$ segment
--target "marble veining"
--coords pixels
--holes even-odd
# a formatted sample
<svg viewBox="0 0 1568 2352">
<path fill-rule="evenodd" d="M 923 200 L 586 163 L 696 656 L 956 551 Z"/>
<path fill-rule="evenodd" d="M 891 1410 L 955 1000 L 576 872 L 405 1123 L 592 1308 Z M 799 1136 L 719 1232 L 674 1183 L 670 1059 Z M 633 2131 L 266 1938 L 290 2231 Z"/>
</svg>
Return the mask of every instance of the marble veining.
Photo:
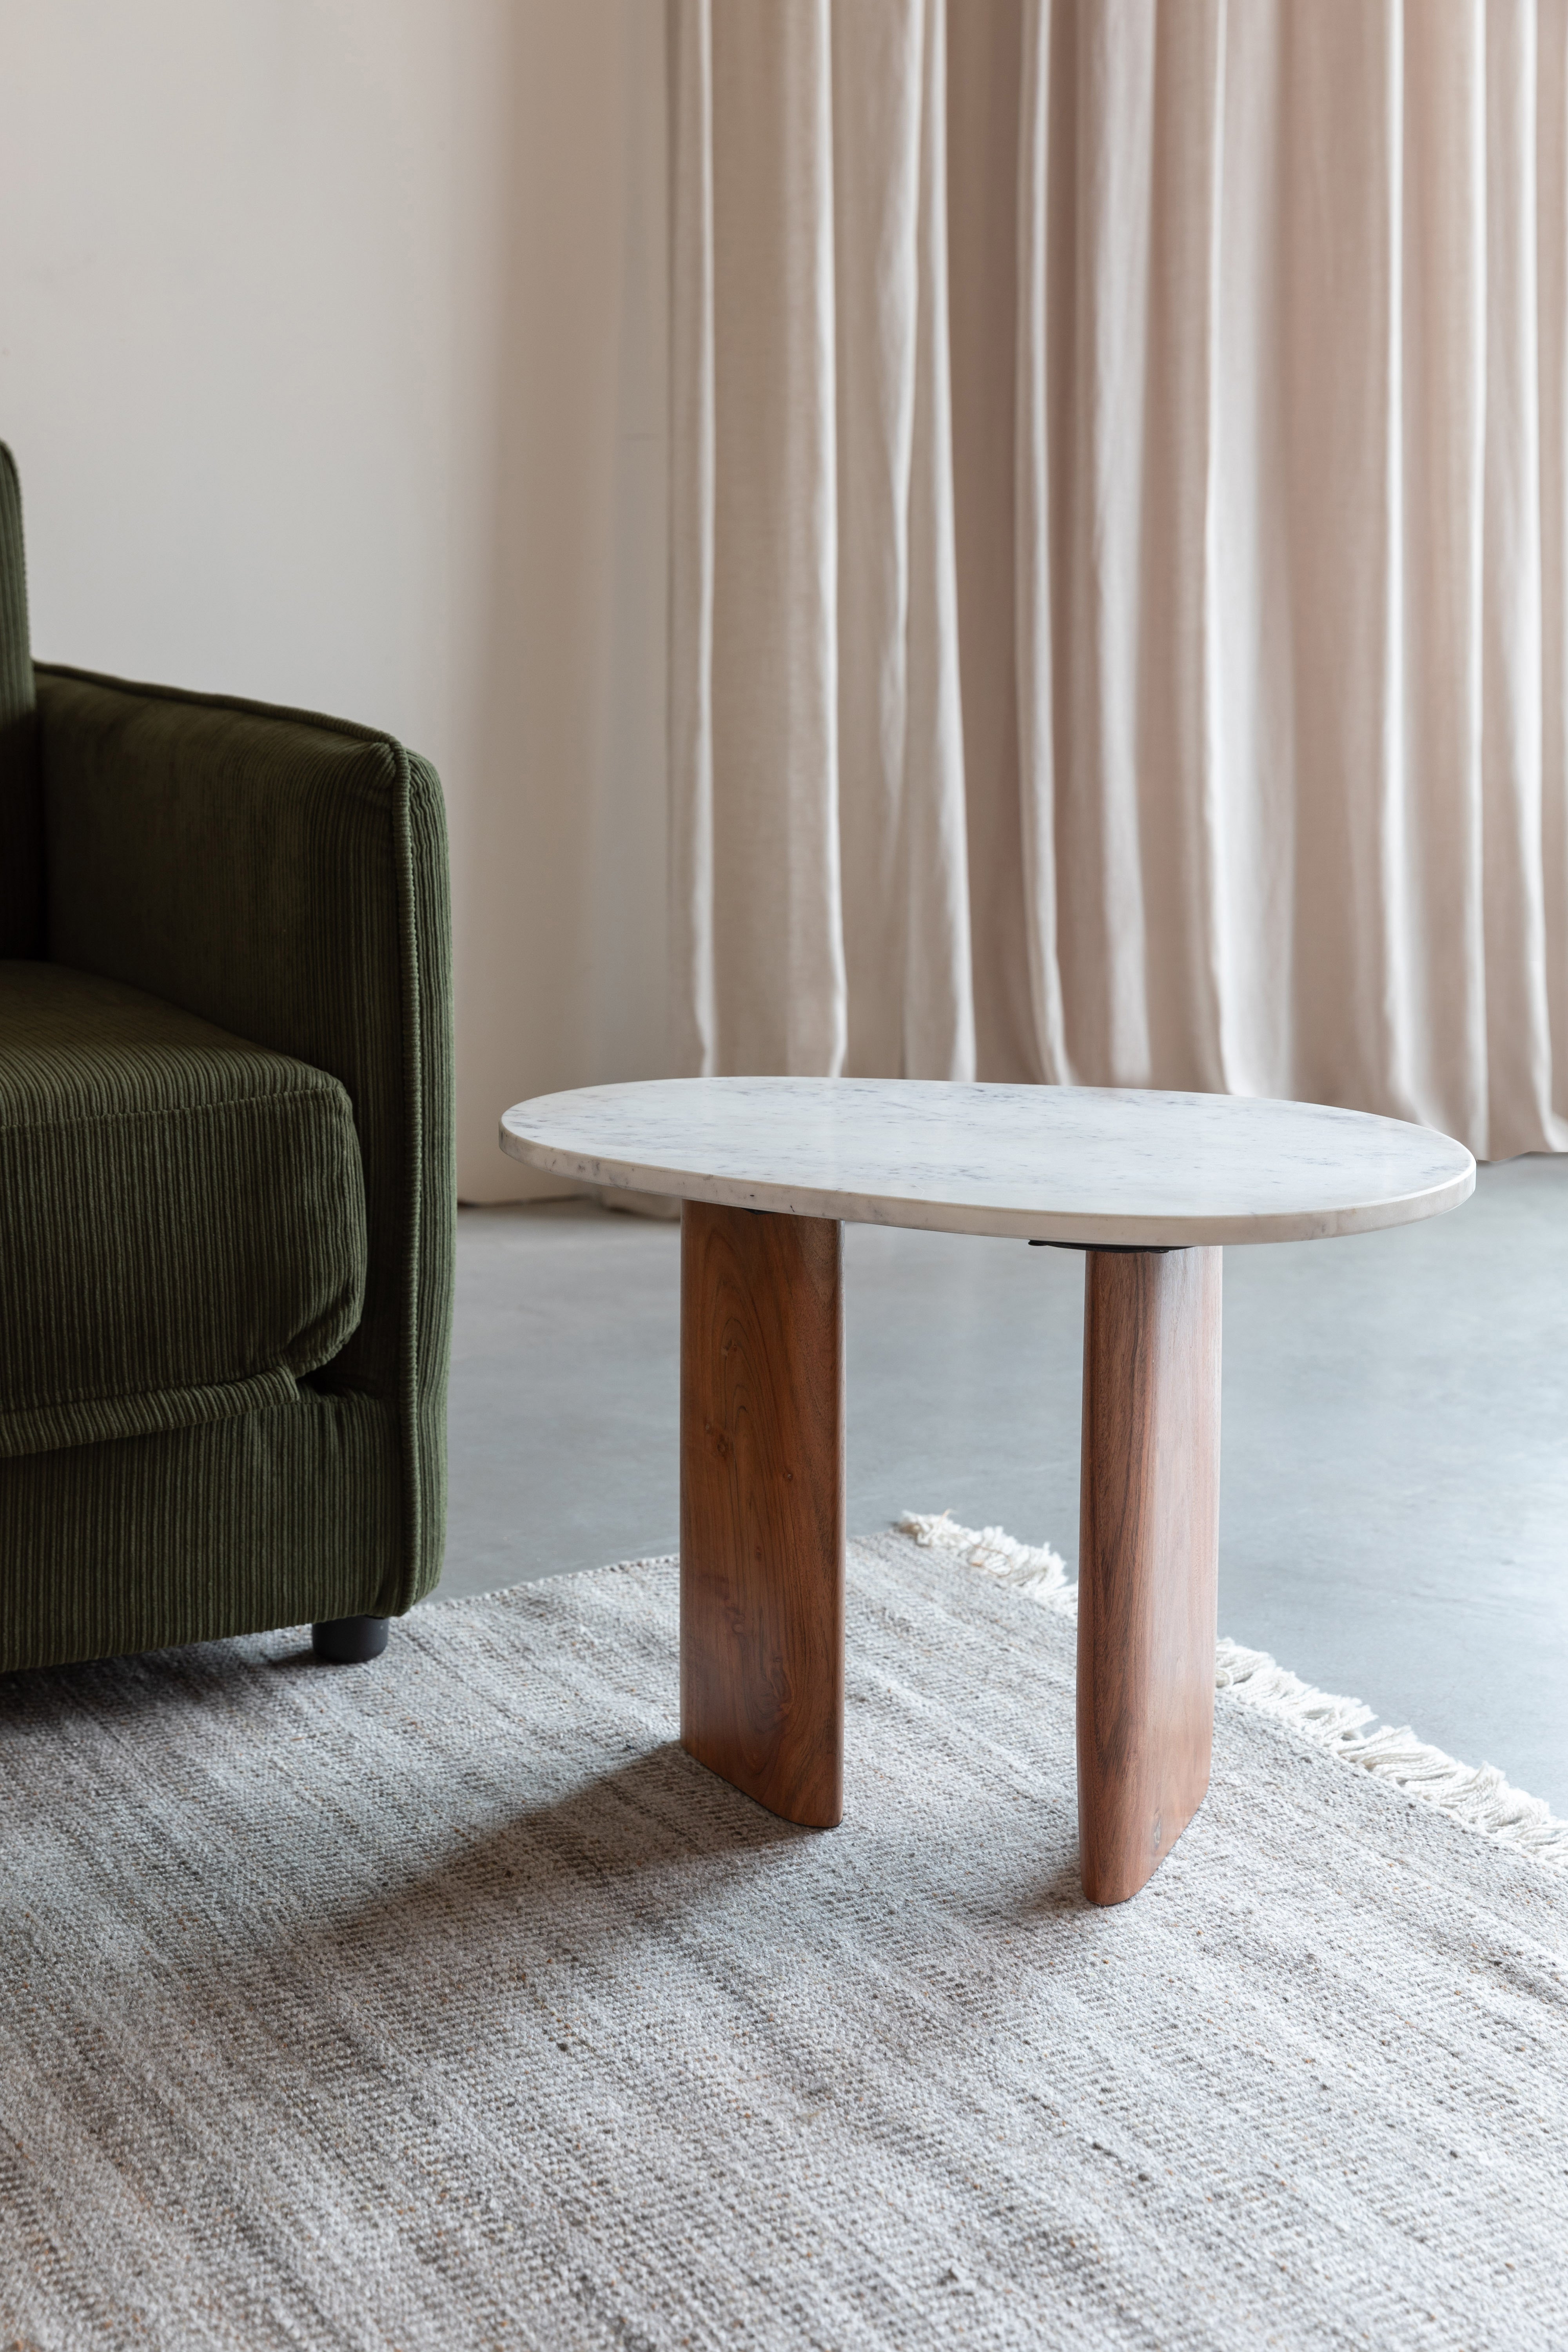
<svg viewBox="0 0 1568 2352">
<path fill-rule="evenodd" d="M 501 1123 L 501 1149 L 529 1165 L 591 1183 L 800 1215 L 1051 1241 L 1175 1246 L 1291 1240 L 1348 1234 L 1430 1216 L 1458 1205 L 1474 1190 L 1475 1160 L 1461 1144 L 1430 1129 L 1333 1107 L 1220 1095 L 894 1080 L 740 1077 L 656 1081 L 590 1087 L 535 1098 L 509 1109 Z"/>
</svg>

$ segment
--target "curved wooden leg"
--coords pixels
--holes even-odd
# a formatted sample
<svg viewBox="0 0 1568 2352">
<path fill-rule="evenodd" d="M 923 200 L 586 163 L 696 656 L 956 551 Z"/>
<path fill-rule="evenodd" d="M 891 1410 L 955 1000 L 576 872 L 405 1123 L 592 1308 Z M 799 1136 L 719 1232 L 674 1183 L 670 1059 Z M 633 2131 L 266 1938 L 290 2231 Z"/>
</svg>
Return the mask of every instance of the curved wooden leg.
<svg viewBox="0 0 1568 2352">
<path fill-rule="evenodd" d="M 1084 1894 L 1096 1904 L 1119 1904 L 1143 1885 L 1199 1808 L 1208 1785 L 1212 1739 L 1216 1614 L 1222 1253 L 1215 1247 L 1156 1253 L 1089 1252 L 1086 1264 L 1078 1676 L 1079 1812 Z"/>
<path fill-rule="evenodd" d="M 682 1743 L 694 1757 L 776 1814 L 801 1824 L 830 1828 L 841 1820 L 844 1695 L 844 1399 L 841 1228 L 837 1222 L 686 1203 L 682 1222 L 680 1588 Z"/>
</svg>

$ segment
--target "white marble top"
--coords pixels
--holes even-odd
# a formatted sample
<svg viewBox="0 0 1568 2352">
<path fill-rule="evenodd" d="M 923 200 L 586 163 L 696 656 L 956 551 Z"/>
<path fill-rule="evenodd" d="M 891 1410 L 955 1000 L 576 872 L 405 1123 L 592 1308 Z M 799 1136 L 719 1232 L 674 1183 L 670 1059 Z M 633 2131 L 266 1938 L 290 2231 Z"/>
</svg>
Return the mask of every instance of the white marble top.
<svg viewBox="0 0 1568 2352">
<path fill-rule="evenodd" d="M 508 1110 L 501 1124 L 502 1150 L 532 1166 L 590 1183 L 797 1215 L 1072 1243 L 1176 1245 L 1280 1241 L 1348 1234 L 1435 1215 L 1465 1201 L 1475 1186 L 1475 1160 L 1462 1145 L 1426 1128 L 1340 1108 L 1270 1099 L 1132 1090 L 857 1079 L 737 1077 L 658 1081 L 589 1087 L 537 1098 Z"/>
</svg>

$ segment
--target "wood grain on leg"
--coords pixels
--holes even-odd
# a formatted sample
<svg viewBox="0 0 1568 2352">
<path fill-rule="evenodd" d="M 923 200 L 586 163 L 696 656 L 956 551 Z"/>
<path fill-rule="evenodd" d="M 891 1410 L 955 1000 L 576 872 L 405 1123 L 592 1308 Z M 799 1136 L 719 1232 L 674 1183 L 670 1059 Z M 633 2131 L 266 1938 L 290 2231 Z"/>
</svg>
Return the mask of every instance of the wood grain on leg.
<svg viewBox="0 0 1568 2352">
<path fill-rule="evenodd" d="M 694 1757 L 775 1813 L 801 1824 L 830 1828 L 841 1820 L 844 1695 L 844 1401 L 841 1226 L 836 1222 L 686 1202 L 682 1221 L 680 1589 L 682 1743 Z"/>
<path fill-rule="evenodd" d="M 1146 1882 L 1199 1808 L 1208 1785 L 1212 1740 L 1216 1603 L 1222 1251 L 1196 1246 L 1161 1254 L 1089 1253 L 1086 1266 L 1078 1686 L 1079 1810 L 1084 1894 L 1099 1905 L 1123 1902 Z"/>
</svg>

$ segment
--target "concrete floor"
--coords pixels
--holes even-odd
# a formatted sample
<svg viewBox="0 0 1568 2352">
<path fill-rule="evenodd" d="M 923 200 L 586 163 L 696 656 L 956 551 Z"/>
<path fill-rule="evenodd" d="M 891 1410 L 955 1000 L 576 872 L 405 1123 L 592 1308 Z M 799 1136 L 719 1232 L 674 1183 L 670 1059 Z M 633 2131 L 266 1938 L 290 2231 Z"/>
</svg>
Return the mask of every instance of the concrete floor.
<svg viewBox="0 0 1568 2352">
<path fill-rule="evenodd" d="M 1220 1629 L 1471 1762 L 1487 1761 L 1568 1816 L 1568 1160 L 1532 1158 L 1484 1169 L 1472 1202 L 1433 1223 L 1346 1241 L 1226 1251 Z M 460 1595 L 677 1546 L 678 1228 L 574 1202 L 461 1213 L 451 1410 L 451 1507 L 444 1593 Z M 1073 1568 L 1076 1549 L 1082 1270 L 1078 1255 L 1011 1242 L 847 1227 L 849 1529 L 870 1532 L 911 1507 L 1053 1542 Z"/>
</svg>

